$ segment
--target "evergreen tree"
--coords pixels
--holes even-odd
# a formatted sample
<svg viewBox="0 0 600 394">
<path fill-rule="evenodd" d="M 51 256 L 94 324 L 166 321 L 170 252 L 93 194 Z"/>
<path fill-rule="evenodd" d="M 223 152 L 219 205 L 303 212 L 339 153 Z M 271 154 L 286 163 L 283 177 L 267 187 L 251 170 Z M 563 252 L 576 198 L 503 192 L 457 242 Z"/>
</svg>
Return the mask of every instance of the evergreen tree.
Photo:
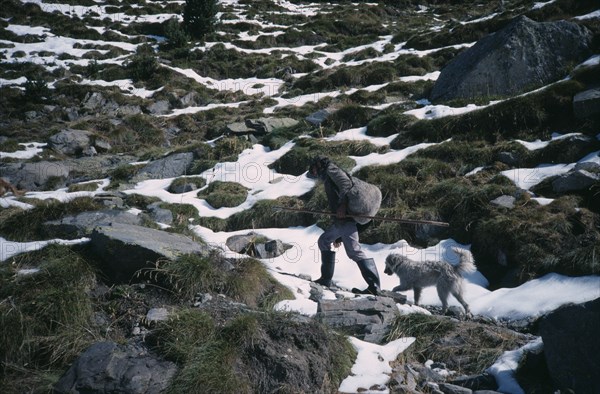
<svg viewBox="0 0 600 394">
<path fill-rule="evenodd" d="M 165 26 L 165 31 L 164 33 L 167 39 L 167 48 L 183 48 L 187 46 L 190 38 L 180 22 L 175 18 L 173 18 L 168 20 Z"/>
<path fill-rule="evenodd" d="M 192 37 L 200 39 L 206 34 L 212 32 L 216 23 L 216 15 L 218 11 L 218 0 L 186 0 L 183 13 L 184 24 L 188 32 Z"/>
</svg>

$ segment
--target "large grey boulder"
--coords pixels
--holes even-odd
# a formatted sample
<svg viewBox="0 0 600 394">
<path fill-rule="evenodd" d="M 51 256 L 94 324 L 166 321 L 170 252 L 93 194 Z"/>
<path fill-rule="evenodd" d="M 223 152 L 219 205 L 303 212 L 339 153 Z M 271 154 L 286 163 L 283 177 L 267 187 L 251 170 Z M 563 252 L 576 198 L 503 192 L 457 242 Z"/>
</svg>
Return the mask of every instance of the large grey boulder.
<svg viewBox="0 0 600 394">
<path fill-rule="evenodd" d="M 181 176 L 186 174 L 194 159 L 193 153 L 188 152 L 171 155 L 151 162 L 138 171 L 135 180 L 172 178 Z"/>
<path fill-rule="evenodd" d="M 444 68 L 435 84 L 431 94 L 431 101 L 459 99 L 472 99 L 477 97 L 508 96 L 522 93 L 533 88 L 548 84 L 566 76 L 571 66 L 580 62 L 591 54 L 589 47 L 592 35 L 590 31 L 574 23 L 565 21 L 545 22 L 538 23 L 524 16 L 517 18 L 502 29 L 481 39 L 473 46 L 460 54 Z"/>
<path fill-rule="evenodd" d="M 92 138 L 93 136 L 91 132 L 85 130 L 65 129 L 49 138 L 48 142 L 48 146 L 58 152 L 68 155 L 82 155 L 92 144 Z"/>
<path fill-rule="evenodd" d="M 108 100 L 99 92 L 89 92 L 85 97 L 82 103 L 82 107 L 87 110 L 101 112 L 108 106 L 115 107 L 118 105 L 112 101 L 112 103 Z"/>
<path fill-rule="evenodd" d="M 573 100 L 573 107 L 574 113 L 576 117 L 582 119 L 596 117 L 600 117 L 600 88 L 596 88 L 587 90 L 576 95 Z"/>
<path fill-rule="evenodd" d="M 382 343 L 390 325 L 393 320 L 399 313 L 396 303 L 392 298 L 382 297 L 360 297 L 355 299 L 333 300 L 320 300 L 318 304 L 316 318 L 325 324 L 335 329 L 354 336 L 365 341 L 376 343 Z"/>
<path fill-rule="evenodd" d="M 135 225 L 116 223 L 110 225 L 96 227 L 91 235 L 90 245 L 94 253 L 103 260 L 106 273 L 114 280 L 118 282 L 129 281 L 140 269 L 152 267 L 160 259 L 175 259 L 182 254 L 203 254 L 207 253 L 207 248 L 187 237 L 182 235 Z"/>
<path fill-rule="evenodd" d="M 600 330 L 600 298 L 583 304 L 566 306 L 557 310 L 542 318 L 539 323 L 539 331 L 544 344 L 544 352 L 549 374 L 561 390 L 583 394 L 600 393 L 600 380 L 596 379 L 600 366 L 600 338 L 598 334 Z"/>
<path fill-rule="evenodd" d="M 115 100 L 105 97 L 101 92 L 90 92 L 85 97 L 82 104 L 82 109 L 86 112 L 91 113 L 95 115 L 99 113 L 111 117 L 133 115 L 138 114 L 142 112 L 141 108 L 137 105 L 119 105 Z"/>
<path fill-rule="evenodd" d="M 255 130 L 255 133 L 262 134 L 270 133 L 272 131 L 279 128 L 293 127 L 299 123 L 297 120 L 290 118 L 260 118 L 256 119 L 249 119 L 245 121 L 245 125 Z"/>
<path fill-rule="evenodd" d="M 147 109 L 151 114 L 156 115 L 163 115 L 169 113 L 170 109 L 170 105 L 168 101 L 166 100 L 160 100 L 153 103 L 147 107 Z"/>
<path fill-rule="evenodd" d="M 113 342 L 99 342 L 88 348 L 71 366 L 55 386 L 55 392 L 62 394 L 124 393 L 133 394 L 157 394 L 163 392 L 168 386 L 178 369 L 173 362 L 162 360 L 148 352 L 145 348 L 139 345 L 119 345 Z"/>
<path fill-rule="evenodd" d="M 559 176 L 552 180 L 552 188 L 555 193 L 564 193 L 574 191 L 580 191 L 587 190 L 594 185 L 600 184 L 600 166 L 595 163 L 581 163 L 584 164 L 591 164 L 588 166 L 575 167 L 573 170 Z M 597 167 L 595 172 L 593 166 Z"/>
<path fill-rule="evenodd" d="M 114 223 L 137 225 L 141 225 L 143 221 L 141 217 L 125 211 L 106 209 L 106 210 L 86 212 L 71 216 L 67 216 L 61 219 L 44 223 L 43 227 L 46 233 L 54 237 L 67 238 L 76 238 L 88 236 L 92 233 L 94 228 L 98 226 L 109 226 Z"/>
<path fill-rule="evenodd" d="M 5 178 L 20 190 L 34 191 L 43 190 L 51 183 L 55 187 L 60 187 L 64 185 L 70 173 L 70 166 L 64 162 L 58 161 L 53 162 L 47 161 L 38 161 L 40 162 L 18 163 L 13 163 L 4 165 L 0 165 L 0 177 Z"/>
</svg>

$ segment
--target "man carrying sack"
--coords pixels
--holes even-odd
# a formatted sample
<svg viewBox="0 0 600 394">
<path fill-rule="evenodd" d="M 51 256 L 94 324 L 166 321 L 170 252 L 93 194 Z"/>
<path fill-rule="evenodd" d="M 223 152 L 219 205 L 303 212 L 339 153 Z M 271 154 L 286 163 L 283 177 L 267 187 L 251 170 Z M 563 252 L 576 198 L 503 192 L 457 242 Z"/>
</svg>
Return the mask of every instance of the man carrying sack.
<svg viewBox="0 0 600 394">
<path fill-rule="evenodd" d="M 339 247 L 340 243 L 343 244 L 348 257 L 356 262 L 368 286 L 364 291 L 353 287 L 352 292 L 358 294 L 368 294 L 377 295 L 380 288 L 380 280 L 374 260 L 367 257 L 360 247 L 358 234 L 357 223 L 366 224 L 371 219 L 362 217 L 355 217 L 351 215 L 366 216 L 375 216 L 381 204 L 381 191 L 375 186 L 360 180 L 350 175 L 324 156 L 317 156 L 311 160 L 308 176 L 323 181 L 330 209 L 336 216 L 334 223 L 318 238 L 318 246 L 321 253 L 321 277 L 314 282 L 330 287 L 335 267 L 335 252 L 331 250 L 331 246 Z"/>
</svg>

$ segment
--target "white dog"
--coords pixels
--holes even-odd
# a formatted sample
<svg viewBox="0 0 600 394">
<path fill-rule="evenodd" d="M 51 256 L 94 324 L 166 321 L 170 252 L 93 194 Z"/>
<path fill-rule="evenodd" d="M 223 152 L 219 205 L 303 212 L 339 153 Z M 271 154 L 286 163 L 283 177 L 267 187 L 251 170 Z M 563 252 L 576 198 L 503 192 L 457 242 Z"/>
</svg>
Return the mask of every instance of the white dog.
<svg viewBox="0 0 600 394">
<path fill-rule="evenodd" d="M 404 256 L 397 254 L 390 254 L 386 259 L 385 268 L 384 272 L 389 275 L 396 274 L 400 280 L 400 285 L 395 287 L 392 291 L 405 291 L 413 289 L 415 305 L 418 305 L 421 292 L 423 287 L 436 286 L 439 297 L 442 303 L 443 313 L 447 312 L 447 300 L 450 293 L 459 301 L 464 308 L 467 315 L 470 314 L 469 306 L 462 297 L 463 290 L 462 285 L 463 280 L 462 275 L 476 270 L 470 251 L 454 247 L 451 249 L 459 255 L 460 260 L 458 265 L 454 266 L 444 261 L 434 261 L 416 262 L 411 260 Z"/>
</svg>

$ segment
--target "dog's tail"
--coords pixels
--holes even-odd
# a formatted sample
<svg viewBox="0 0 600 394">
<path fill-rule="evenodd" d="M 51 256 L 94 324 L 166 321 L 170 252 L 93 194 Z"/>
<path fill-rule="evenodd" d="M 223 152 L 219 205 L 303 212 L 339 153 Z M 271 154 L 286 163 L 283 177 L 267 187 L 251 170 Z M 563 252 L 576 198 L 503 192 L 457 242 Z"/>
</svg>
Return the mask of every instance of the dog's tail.
<svg viewBox="0 0 600 394">
<path fill-rule="evenodd" d="M 469 250 L 463 249 L 456 247 L 452 247 L 453 251 L 458 254 L 459 258 L 459 264 L 454 266 L 455 271 L 461 275 L 472 273 L 476 271 L 476 267 L 474 263 L 473 256 Z"/>
</svg>

